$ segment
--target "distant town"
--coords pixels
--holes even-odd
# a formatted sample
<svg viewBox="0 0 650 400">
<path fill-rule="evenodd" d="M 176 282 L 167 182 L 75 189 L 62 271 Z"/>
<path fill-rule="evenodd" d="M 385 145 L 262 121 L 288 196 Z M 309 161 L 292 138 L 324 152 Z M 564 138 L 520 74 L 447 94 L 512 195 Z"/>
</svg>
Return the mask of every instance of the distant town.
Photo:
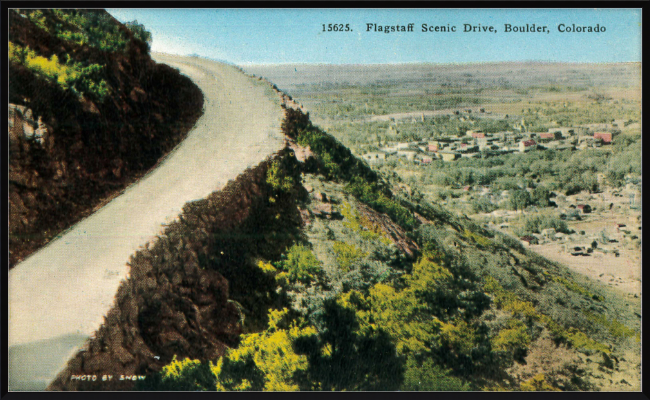
<svg viewBox="0 0 650 400">
<path fill-rule="evenodd" d="M 487 133 L 480 130 L 467 130 L 464 137 L 450 136 L 426 140 L 407 142 L 386 142 L 378 151 L 368 152 L 360 156 L 369 163 L 378 163 L 400 158 L 418 164 L 428 164 L 437 159 L 445 161 L 452 161 L 465 157 L 485 157 L 514 152 L 524 152 L 549 149 L 560 150 L 582 150 L 588 148 L 593 148 L 611 144 L 613 137 L 620 133 L 627 121 L 621 120 L 614 120 L 609 123 L 601 123 L 589 124 L 571 127 L 557 127 L 549 128 L 547 132 L 529 132 L 523 120 L 513 126 L 513 130 L 493 133 Z M 473 109 L 455 110 L 454 115 L 471 114 Z M 482 108 L 474 111 L 487 117 L 491 113 Z M 395 126 L 391 125 L 388 130 L 395 130 L 399 120 L 391 119 Z M 423 113 L 420 117 L 423 122 L 425 117 Z M 460 116 L 461 121 L 466 117 Z"/>
</svg>

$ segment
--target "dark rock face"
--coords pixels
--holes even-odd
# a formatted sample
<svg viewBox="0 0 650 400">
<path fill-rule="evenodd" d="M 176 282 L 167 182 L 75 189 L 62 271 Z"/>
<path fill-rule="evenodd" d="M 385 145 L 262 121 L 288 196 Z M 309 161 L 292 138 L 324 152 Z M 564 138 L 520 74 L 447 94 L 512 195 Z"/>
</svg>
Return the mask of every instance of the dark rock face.
<svg viewBox="0 0 650 400">
<path fill-rule="evenodd" d="M 228 301 L 228 283 L 218 272 L 201 270 L 196 266 L 192 266 L 179 285 L 170 284 L 165 273 L 154 274 L 157 278 L 130 279 L 121 287 L 116 307 L 111 310 L 103 325 L 86 345 L 68 364 L 67 368 L 49 386 L 48 390 L 131 390 L 135 382 L 130 380 L 119 380 L 120 376 L 146 375 L 158 371 L 176 355 L 180 358 L 204 359 L 214 359 L 224 354 L 226 348 L 237 344 L 241 328 L 239 311 L 234 304 Z M 73 378 L 82 375 L 94 375 L 98 377 L 96 381 L 82 381 Z M 114 375 L 112 381 L 104 381 L 100 378 L 105 375 Z"/>
<path fill-rule="evenodd" d="M 173 222 L 157 240 L 135 253 L 130 262 L 130 277 L 123 282 L 118 290 L 115 304 L 96 333 L 49 386 L 47 390 L 132 390 L 137 381 L 115 379 L 120 376 L 145 376 L 159 371 L 175 357 L 182 359 L 214 360 L 223 355 L 227 348 L 237 346 L 243 330 L 254 331 L 265 325 L 269 307 L 279 308 L 286 301 L 277 294 L 275 280 L 262 272 L 253 261 L 259 258 L 278 259 L 281 253 L 298 236 L 301 220 L 294 196 L 278 196 L 276 201 L 268 202 L 274 190 L 265 181 L 270 160 L 254 168 L 246 171 L 222 190 L 212 194 L 206 199 L 187 203 L 178 221 Z M 73 379 L 83 375 L 97 375 L 97 381 Z M 102 375 L 114 375 L 112 381 L 101 381 Z"/>
<path fill-rule="evenodd" d="M 119 191 L 151 167 L 165 154 L 181 141 L 202 113 L 203 97 L 198 87 L 172 67 L 156 64 L 148 55 L 146 45 L 132 37 L 124 51 L 109 52 L 59 39 L 11 10 L 9 16 L 9 40 L 14 44 L 34 50 L 43 57 L 57 56 L 64 61 L 68 55 L 72 62 L 87 62 L 101 65 L 110 93 L 103 101 L 93 100 L 63 89 L 55 83 L 38 76 L 21 64 L 9 63 L 10 103 L 32 110 L 34 118 L 39 116 L 48 133 L 47 142 L 30 141 L 27 146 L 14 146 L 10 154 L 10 267 L 40 247 L 62 230 L 70 226 L 88 214 L 104 199 Z M 45 18 L 55 18 L 48 10 L 44 10 Z M 119 22 L 115 21 L 116 26 L 132 35 Z"/>
</svg>

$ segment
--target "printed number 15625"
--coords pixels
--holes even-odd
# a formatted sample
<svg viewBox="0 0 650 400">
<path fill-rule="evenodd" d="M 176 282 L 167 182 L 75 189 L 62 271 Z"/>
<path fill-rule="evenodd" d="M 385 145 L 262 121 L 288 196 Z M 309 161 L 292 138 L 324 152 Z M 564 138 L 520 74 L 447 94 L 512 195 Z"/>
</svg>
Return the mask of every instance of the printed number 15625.
<svg viewBox="0 0 650 400">
<path fill-rule="evenodd" d="M 352 31 L 349 24 L 322 24 L 323 30 L 323 32 L 330 32 L 334 31 L 335 32 Z"/>
</svg>

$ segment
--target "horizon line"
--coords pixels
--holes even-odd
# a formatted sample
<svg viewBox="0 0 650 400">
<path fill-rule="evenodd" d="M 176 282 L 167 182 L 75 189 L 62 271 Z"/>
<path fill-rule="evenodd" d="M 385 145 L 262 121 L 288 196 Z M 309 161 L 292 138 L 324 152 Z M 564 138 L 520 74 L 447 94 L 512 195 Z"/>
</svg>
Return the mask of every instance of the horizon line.
<svg viewBox="0 0 650 400">
<path fill-rule="evenodd" d="M 642 64 L 642 61 L 569 61 L 547 60 L 515 60 L 493 61 L 474 61 L 452 62 L 416 61 L 369 63 L 343 63 L 321 62 L 302 62 L 298 61 L 282 62 L 251 62 L 247 61 L 243 62 L 220 59 L 220 58 L 201 55 L 196 53 L 186 54 L 170 53 L 162 51 L 150 51 L 153 53 L 185 57 L 197 57 L 219 62 L 241 66 L 292 66 L 296 65 L 311 66 L 321 65 L 342 66 L 373 66 L 396 65 L 416 65 L 420 64 L 427 65 L 458 65 L 493 64 L 513 64 L 517 63 L 528 64 Z"/>
<path fill-rule="evenodd" d="M 476 61 L 454 62 L 413 61 L 399 62 L 369 63 L 342 63 L 320 62 L 253 62 L 235 63 L 239 65 L 254 66 L 307 65 L 305 66 L 316 65 L 329 65 L 346 66 L 355 65 L 362 66 L 385 65 L 403 65 L 407 64 L 411 65 L 418 64 L 451 65 L 493 64 L 524 63 L 534 64 L 532 63 L 543 64 L 641 64 L 641 61 L 562 61 L 540 60 L 518 60 L 514 61 Z M 202 59 L 207 57 L 200 56 Z"/>
</svg>

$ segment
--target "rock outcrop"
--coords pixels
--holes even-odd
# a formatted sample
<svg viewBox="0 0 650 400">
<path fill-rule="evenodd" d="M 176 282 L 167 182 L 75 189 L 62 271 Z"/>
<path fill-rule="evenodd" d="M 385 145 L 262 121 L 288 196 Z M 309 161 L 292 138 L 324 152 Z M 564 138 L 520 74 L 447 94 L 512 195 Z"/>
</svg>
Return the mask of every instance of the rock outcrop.
<svg viewBox="0 0 650 400">
<path fill-rule="evenodd" d="M 79 11 L 96 14 L 129 39 L 124 50 L 110 51 L 62 39 L 50 25 L 67 27 L 52 10 L 42 10 L 44 25 L 38 25 L 15 10 L 9 10 L 9 40 L 15 48 L 30 49 L 43 62 L 57 57 L 61 64 L 73 63 L 98 65 L 109 92 L 102 100 L 77 93 L 38 72 L 32 65 L 12 61 L 9 66 L 10 136 L 10 268 L 57 234 L 90 213 L 95 206 L 123 188 L 145 172 L 182 140 L 202 112 L 203 97 L 197 86 L 172 67 L 155 63 L 151 58 L 146 44 L 136 39 L 127 28 L 102 10 Z"/>
</svg>

